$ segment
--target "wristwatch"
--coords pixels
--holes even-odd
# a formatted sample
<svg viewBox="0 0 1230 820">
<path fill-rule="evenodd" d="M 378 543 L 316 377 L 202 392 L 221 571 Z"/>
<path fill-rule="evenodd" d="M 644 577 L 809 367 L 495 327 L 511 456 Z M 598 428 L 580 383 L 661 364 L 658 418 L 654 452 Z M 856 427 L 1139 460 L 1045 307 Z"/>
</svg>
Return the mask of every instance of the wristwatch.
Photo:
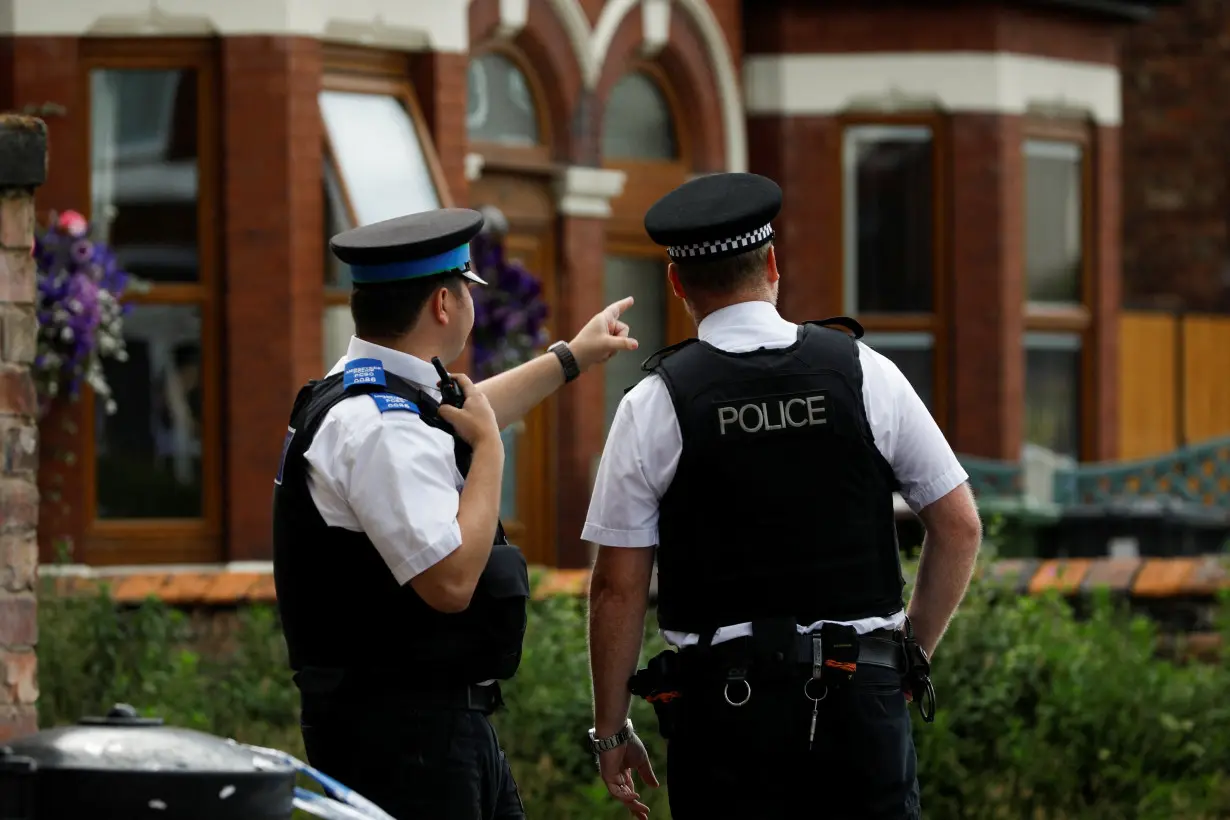
<svg viewBox="0 0 1230 820">
<path fill-rule="evenodd" d="M 580 369 L 567 343 L 561 340 L 555 342 L 546 349 L 555 354 L 560 361 L 563 368 L 565 383 L 571 382 L 580 375 Z"/>
<path fill-rule="evenodd" d="M 623 728 L 615 734 L 609 737 L 600 739 L 596 737 L 594 728 L 588 729 L 588 736 L 593 753 L 605 752 L 615 748 L 627 742 L 633 736 L 633 725 L 631 719 L 627 719 Z"/>
</svg>

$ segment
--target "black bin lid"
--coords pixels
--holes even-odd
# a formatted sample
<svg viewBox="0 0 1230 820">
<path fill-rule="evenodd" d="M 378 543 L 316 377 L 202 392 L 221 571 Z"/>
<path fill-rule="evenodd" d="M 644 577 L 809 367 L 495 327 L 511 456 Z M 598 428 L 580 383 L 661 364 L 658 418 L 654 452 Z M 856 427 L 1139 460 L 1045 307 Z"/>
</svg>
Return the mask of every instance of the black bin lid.
<svg viewBox="0 0 1230 820">
<path fill-rule="evenodd" d="M 118 703 L 103 717 L 84 717 L 77 725 L 57 727 L 13 740 L 0 751 L 0 803 L 10 804 L 17 791 L 34 809 L 21 817 L 37 818 L 63 816 L 80 810 L 82 817 L 158 817 L 174 820 L 202 817 L 223 817 L 238 820 L 280 820 L 293 814 L 294 768 L 260 756 L 228 740 L 191 729 L 164 726 L 162 719 L 140 717 L 133 706 Z"/>
</svg>

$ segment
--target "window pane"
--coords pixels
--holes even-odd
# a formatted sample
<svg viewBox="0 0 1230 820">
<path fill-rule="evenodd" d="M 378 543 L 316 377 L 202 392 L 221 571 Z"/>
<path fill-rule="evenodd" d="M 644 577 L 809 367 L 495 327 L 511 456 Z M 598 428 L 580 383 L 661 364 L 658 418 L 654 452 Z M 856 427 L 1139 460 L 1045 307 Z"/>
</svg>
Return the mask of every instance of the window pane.
<svg viewBox="0 0 1230 820">
<path fill-rule="evenodd" d="M 341 262 L 329 248 L 329 240 L 334 236 L 354 227 L 347 210 L 337 170 L 332 162 L 326 160 L 324 164 L 323 177 L 323 197 L 325 234 L 323 238 L 324 266 L 324 280 L 326 288 L 348 290 L 352 285 L 349 266 Z"/>
<path fill-rule="evenodd" d="M 603 119 L 602 154 L 608 158 L 663 160 L 675 159 L 677 152 L 673 121 L 668 104 L 657 84 L 645 74 L 637 72 L 624 76 L 610 93 Z"/>
<path fill-rule="evenodd" d="M 1026 246 L 1027 300 L 1033 302 L 1076 303 L 1081 301 L 1080 286 L 1083 257 L 1083 234 L 1082 147 L 1076 144 L 1050 141 L 1031 140 L 1025 142 Z"/>
<path fill-rule="evenodd" d="M 96 403 L 95 441 L 98 518 L 190 518 L 202 516 L 201 429 L 202 421 L 201 320 L 199 307 L 179 305 L 137 305 L 126 318 L 124 328 L 129 359 L 122 364 L 108 359 L 103 367 L 117 404 L 117 413 L 107 416 L 100 401 Z"/>
<path fill-rule="evenodd" d="M 605 261 L 605 272 L 603 292 L 604 305 L 630 295 L 634 297 L 636 304 L 625 314 L 639 345 L 638 351 L 616 356 L 604 364 L 606 408 L 604 430 L 608 431 L 625 390 L 640 381 L 646 375 L 639 367 L 647 356 L 665 346 L 667 330 L 667 287 L 664 264 L 658 259 L 646 257 L 606 256 Z"/>
<path fill-rule="evenodd" d="M 499 54 L 485 54 L 470 60 L 468 74 L 467 125 L 469 140 L 501 143 L 520 146 L 531 146 L 539 143 L 538 114 L 524 74 L 511 60 Z"/>
<path fill-rule="evenodd" d="M 192 70 L 130 70 L 96 69 L 91 72 L 91 209 L 101 236 L 113 245 L 119 262 L 135 276 L 159 282 L 190 282 L 199 281 L 197 76 Z"/>
<path fill-rule="evenodd" d="M 355 331 L 355 327 L 349 305 L 336 305 L 325 307 L 323 314 L 322 338 L 323 342 L 323 361 L 326 368 L 331 368 L 346 354 L 350 340 Z"/>
<path fill-rule="evenodd" d="M 323 90 L 318 97 L 330 143 L 358 224 L 363 225 L 440 207 L 440 201 L 417 130 L 409 114 L 400 101 L 393 96 Z"/>
<path fill-rule="evenodd" d="M 517 514 L 518 510 L 517 497 L 518 492 L 517 479 L 517 458 L 525 423 L 519 422 L 505 428 L 500 432 L 505 452 L 505 461 L 501 484 L 501 497 L 499 514 L 502 521 L 507 522 L 518 520 Z"/>
<path fill-rule="evenodd" d="M 934 411 L 934 339 L 931 333 L 904 333 L 866 333 L 862 341 L 867 345 L 893 362 L 908 380 L 928 409 Z"/>
<path fill-rule="evenodd" d="M 1081 340 L 1078 334 L 1052 333 L 1026 333 L 1024 340 L 1026 362 L 1025 383 L 1025 441 L 1079 459 L 1080 432 L 1081 358 Z"/>
<path fill-rule="evenodd" d="M 846 129 L 844 141 L 844 241 L 846 308 L 849 313 L 872 312 L 932 312 L 934 218 L 933 207 L 933 158 L 931 129 L 924 127 L 860 126 Z"/>
</svg>

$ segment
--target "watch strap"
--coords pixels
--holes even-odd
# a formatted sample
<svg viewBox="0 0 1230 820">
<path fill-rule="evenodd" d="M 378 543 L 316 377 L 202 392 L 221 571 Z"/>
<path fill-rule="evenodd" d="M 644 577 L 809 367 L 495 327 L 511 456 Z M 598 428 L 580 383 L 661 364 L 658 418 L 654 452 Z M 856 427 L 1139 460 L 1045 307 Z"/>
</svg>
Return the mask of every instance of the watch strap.
<svg viewBox="0 0 1230 820">
<path fill-rule="evenodd" d="M 550 346 L 548 350 L 555 354 L 559 360 L 563 368 L 565 383 L 568 383 L 576 379 L 580 374 L 580 370 L 575 358 L 566 342 L 562 341 L 557 341 Z"/>
<path fill-rule="evenodd" d="M 608 751 L 626 743 L 632 736 L 633 732 L 633 725 L 631 719 L 627 719 L 624 726 L 615 734 L 609 737 L 603 738 L 596 738 L 594 728 L 589 729 L 589 738 L 594 752 L 596 753 Z"/>
</svg>

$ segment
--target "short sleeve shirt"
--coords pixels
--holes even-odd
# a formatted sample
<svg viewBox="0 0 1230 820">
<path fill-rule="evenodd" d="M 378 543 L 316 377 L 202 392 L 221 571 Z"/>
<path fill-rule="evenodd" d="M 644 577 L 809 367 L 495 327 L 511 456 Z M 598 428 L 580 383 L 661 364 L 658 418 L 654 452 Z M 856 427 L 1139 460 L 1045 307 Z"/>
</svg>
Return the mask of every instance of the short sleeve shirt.
<svg viewBox="0 0 1230 820">
<path fill-rule="evenodd" d="M 448 556 L 462 543 L 457 514 L 464 481 L 455 463 L 453 437 L 426 424 L 415 412 L 380 412 L 372 398 L 361 394 L 339 402 L 328 412 L 306 454 L 308 487 L 316 507 L 328 525 L 367 534 L 399 583 L 404 584 Z M 340 372 L 349 359 L 378 358 L 386 370 L 409 381 L 438 400 L 437 376 L 431 364 L 410 355 L 352 337 L 346 354 L 329 373 Z"/>
<path fill-rule="evenodd" d="M 669 391 L 660 377 L 652 373 L 625 395 L 618 406 L 600 462 L 582 539 L 606 546 L 637 548 L 657 545 L 659 504 L 673 477 L 682 451 L 682 437 Z M 968 476 L 925 405 L 899 369 L 888 359 L 860 342 L 858 347 L 863 373 L 863 400 L 876 443 L 898 479 L 904 501 L 916 513 L 961 485 Z M 795 342 L 798 326 L 783 319 L 769 302 L 739 303 L 712 313 L 699 324 L 698 337 L 720 349 L 733 352 L 786 347 Z M 862 631 L 901 624 L 902 613 L 890 619 L 866 619 L 855 624 Z M 691 642 L 678 635 L 677 644 Z"/>
</svg>

